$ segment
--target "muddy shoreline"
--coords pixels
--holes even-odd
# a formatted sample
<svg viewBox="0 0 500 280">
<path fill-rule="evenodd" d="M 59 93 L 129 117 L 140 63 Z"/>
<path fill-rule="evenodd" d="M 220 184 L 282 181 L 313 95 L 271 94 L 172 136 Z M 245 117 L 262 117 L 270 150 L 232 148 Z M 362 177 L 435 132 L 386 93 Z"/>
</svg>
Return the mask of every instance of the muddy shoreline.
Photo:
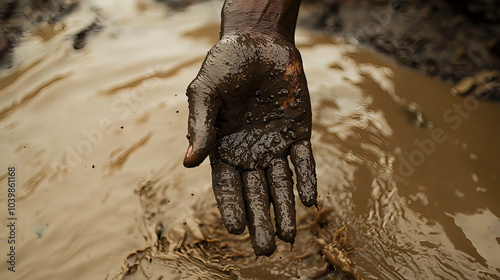
<svg viewBox="0 0 500 280">
<path fill-rule="evenodd" d="M 331 35 L 342 37 L 349 42 L 370 48 L 403 66 L 411 68 L 442 80 L 452 82 L 474 83 L 471 87 L 453 91 L 456 95 L 466 95 L 471 93 L 479 99 L 500 100 L 500 79 L 498 71 L 487 78 L 470 79 L 473 77 L 484 77 L 486 73 L 500 69 L 500 1 L 383 1 L 357 0 L 355 1 L 305 1 L 312 6 L 309 16 L 303 19 L 303 25 Z"/>
<path fill-rule="evenodd" d="M 483 0 L 479 1 L 430 1 L 420 0 L 416 1 L 352 0 L 330 1 L 308 0 L 303 3 L 299 25 L 327 35 L 339 37 L 349 42 L 372 49 L 405 67 L 411 68 L 439 79 L 461 85 L 451 92 L 456 95 L 465 95 L 472 94 L 479 99 L 500 100 L 500 75 L 497 71 L 500 67 L 500 2 Z M 78 8 L 79 0 L 53 0 L 49 1 L 7 1 L 0 6 L 0 14 L 2 19 L 0 41 L 0 69 L 12 66 L 12 52 L 25 35 L 38 26 L 57 22 Z M 96 20 L 90 25 L 73 36 L 75 49 L 84 48 L 86 35 L 90 32 L 99 32 L 103 27 L 96 14 Z M 191 5 L 204 1 L 180 0 L 157 0 L 173 10 L 182 11 Z"/>
</svg>

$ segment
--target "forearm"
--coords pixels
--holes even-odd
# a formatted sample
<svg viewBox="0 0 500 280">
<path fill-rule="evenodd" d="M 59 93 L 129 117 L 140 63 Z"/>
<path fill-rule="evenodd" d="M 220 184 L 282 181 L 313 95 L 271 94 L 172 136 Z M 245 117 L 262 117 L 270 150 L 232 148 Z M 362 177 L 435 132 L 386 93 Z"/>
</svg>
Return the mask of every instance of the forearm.
<svg viewBox="0 0 500 280">
<path fill-rule="evenodd" d="M 241 34 L 245 33 L 262 34 L 286 40 L 292 42 L 294 41 L 294 34 L 301 0 L 226 0 L 222 12 L 221 37 L 233 34 Z"/>
</svg>

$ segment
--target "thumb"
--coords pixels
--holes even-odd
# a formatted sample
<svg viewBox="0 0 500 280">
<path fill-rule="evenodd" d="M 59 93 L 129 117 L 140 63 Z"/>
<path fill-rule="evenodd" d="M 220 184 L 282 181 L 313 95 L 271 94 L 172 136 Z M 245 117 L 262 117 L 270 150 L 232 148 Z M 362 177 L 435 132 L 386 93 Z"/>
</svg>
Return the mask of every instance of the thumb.
<svg viewBox="0 0 500 280">
<path fill-rule="evenodd" d="M 216 96 L 215 91 L 197 77 L 189 86 L 187 90 L 189 109 L 188 132 L 189 145 L 183 163 L 185 167 L 194 167 L 200 165 L 212 150 L 216 141 L 216 132 L 215 125 L 219 107 L 219 103 Z"/>
</svg>

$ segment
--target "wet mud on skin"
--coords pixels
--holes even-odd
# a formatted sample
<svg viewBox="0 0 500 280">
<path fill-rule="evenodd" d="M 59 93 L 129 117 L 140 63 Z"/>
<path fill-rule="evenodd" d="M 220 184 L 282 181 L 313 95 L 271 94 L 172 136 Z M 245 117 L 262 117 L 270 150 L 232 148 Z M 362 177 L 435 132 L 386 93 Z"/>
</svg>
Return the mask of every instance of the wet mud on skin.
<svg viewBox="0 0 500 280">
<path fill-rule="evenodd" d="M 9 112 L 0 119 L 2 167 L 0 182 L 6 183 L 6 166 L 15 165 L 18 172 L 18 219 L 22 224 L 17 233 L 19 263 L 15 275 L 8 272 L 6 263 L 0 263 L 0 278 L 20 280 L 59 278 L 70 279 L 354 279 L 500 279 L 499 242 L 500 231 L 499 184 L 499 104 L 450 95 L 451 85 L 400 67 L 380 56 L 302 29 L 298 30 L 296 44 L 302 54 L 312 105 L 312 143 L 318 177 L 318 209 L 304 207 L 295 192 L 297 229 L 293 246 L 276 238 L 276 253 L 256 259 L 247 229 L 239 235 L 232 235 L 224 228 L 214 196 L 208 160 L 196 169 L 183 168 L 187 113 L 186 87 L 198 71 L 204 57 L 218 36 L 220 5 L 208 2 L 192 6 L 181 12 L 174 12 L 153 1 L 119 1 L 114 2 L 88 2 L 63 20 L 64 28 L 55 27 L 53 35 L 44 38 L 35 32 L 26 35 L 24 43 L 14 49 L 11 68 L 0 72 L 0 112 Z M 93 23 L 97 15 L 92 6 L 100 7 L 104 29 L 90 38 L 80 51 L 73 48 L 73 36 Z M 5 242 L 6 228 L 0 228 L 0 242 Z M 0 204 L 5 205 L 7 192 L 0 192 Z M 198 37 L 199 32 L 212 34 Z M 236 224 L 237 231 L 245 226 Z M 0 219 L 6 221 L 5 212 Z"/>
<path fill-rule="evenodd" d="M 316 178 L 310 142 L 312 117 L 309 94 L 300 55 L 294 44 L 293 29 L 283 28 L 273 31 L 273 26 L 295 26 L 299 10 L 300 1 L 271 2 L 264 4 L 260 1 L 227 1 L 222 9 L 220 39 L 208 53 L 199 72 L 187 89 L 189 108 L 188 135 L 189 145 L 184 162 L 185 167 L 196 167 L 209 155 L 212 166 L 213 185 L 223 221 L 231 232 L 240 232 L 242 224 L 246 222 L 256 256 L 272 255 L 275 250 L 275 232 L 278 238 L 293 244 L 296 232 L 292 177 L 287 158 L 289 154 L 296 171 L 298 180 L 297 188 L 302 201 L 309 207 L 317 203 Z M 271 200 L 276 218 L 276 232 L 270 214 Z M 247 10 L 249 15 L 243 22 L 239 14 Z M 244 208 L 236 209 L 244 204 Z"/>
</svg>

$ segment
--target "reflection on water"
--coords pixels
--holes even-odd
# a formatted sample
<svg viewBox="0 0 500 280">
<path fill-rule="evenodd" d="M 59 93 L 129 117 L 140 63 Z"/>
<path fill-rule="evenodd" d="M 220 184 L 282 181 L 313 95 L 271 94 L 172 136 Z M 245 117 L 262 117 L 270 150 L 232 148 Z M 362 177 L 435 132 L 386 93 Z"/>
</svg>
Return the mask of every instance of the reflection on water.
<svg viewBox="0 0 500 280">
<path fill-rule="evenodd" d="M 100 3 L 104 30 L 88 38 L 88 46 L 75 51 L 70 38 L 95 20 L 95 11 L 86 4 L 58 26 L 42 26 L 16 50 L 14 67 L 0 73 L 0 117 L 2 168 L 0 178 L 5 184 L 7 165 L 15 165 L 18 170 L 18 255 L 17 273 L 8 275 L 6 262 L 0 264 L 1 279 L 128 279 L 229 279 L 342 279 L 342 272 L 329 266 L 325 244 L 335 244 L 335 234 L 344 224 L 347 228 L 345 251 L 363 279 L 500 279 L 500 260 L 496 253 L 500 247 L 500 209 L 497 202 L 500 147 L 497 142 L 500 129 L 498 105 L 453 97 L 448 94 L 450 86 L 403 69 L 371 53 L 300 30 L 297 37 L 297 44 L 302 53 L 313 105 L 313 146 L 317 163 L 320 209 L 307 209 L 297 204 L 299 232 L 293 248 L 281 241 L 274 256 L 254 258 L 247 232 L 240 236 L 229 235 L 222 226 L 212 193 L 209 164 L 189 170 L 182 167 L 187 115 L 185 88 L 196 74 L 206 52 L 217 39 L 220 1 L 196 5 L 183 12 L 173 12 L 156 3 L 130 0 Z M 2 226 L 0 243 L 6 244 L 6 229 Z M 0 192 L 2 206 L 6 201 L 6 192 Z M 433 125 L 423 126 L 414 121 L 423 120 Z M 8 217 L 3 212 L 0 219 L 4 225 Z"/>
</svg>

